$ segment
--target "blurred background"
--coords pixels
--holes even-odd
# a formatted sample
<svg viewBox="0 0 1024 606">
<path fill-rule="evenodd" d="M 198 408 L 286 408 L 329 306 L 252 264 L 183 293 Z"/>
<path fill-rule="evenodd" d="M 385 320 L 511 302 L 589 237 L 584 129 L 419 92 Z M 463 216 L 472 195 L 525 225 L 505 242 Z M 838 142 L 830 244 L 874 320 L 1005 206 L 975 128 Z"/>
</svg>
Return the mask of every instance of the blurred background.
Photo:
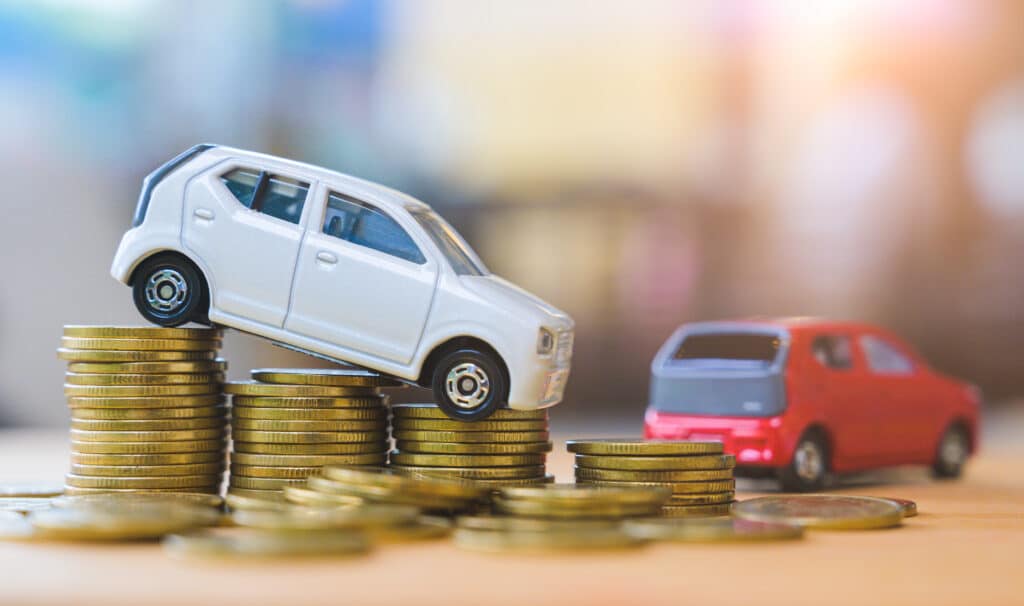
<svg viewBox="0 0 1024 606">
<path fill-rule="evenodd" d="M 754 315 L 820 315 L 880 323 L 912 341 L 937 368 L 979 383 L 993 408 L 1024 392 L 1024 4 L 1015 0 L 861 0 L 520 1 L 37 0 L 0 3 L 0 273 L 0 425 L 63 425 L 68 417 L 61 390 L 63 364 L 54 357 L 63 323 L 140 323 L 128 289 L 108 276 L 111 257 L 130 219 L 144 175 L 194 143 L 209 141 L 286 156 L 385 183 L 429 202 L 462 232 L 493 270 L 569 312 L 577 320 L 576 354 L 567 399 L 551 416 L 557 428 L 601 417 L 638 431 L 646 401 L 650 359 L 674 327 L 688 321 Z M 255 366 L 310 366 L 311 360 L 231 332 L 224 350 L 236 379 Z"/>
</svg>

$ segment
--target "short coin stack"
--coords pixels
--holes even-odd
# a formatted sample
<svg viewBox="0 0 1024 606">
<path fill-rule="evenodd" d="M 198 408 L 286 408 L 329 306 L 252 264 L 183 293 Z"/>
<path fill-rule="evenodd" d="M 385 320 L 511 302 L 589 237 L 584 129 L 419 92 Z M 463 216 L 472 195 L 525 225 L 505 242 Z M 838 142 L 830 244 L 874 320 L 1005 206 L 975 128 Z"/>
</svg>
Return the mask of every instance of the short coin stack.
<svg viewBox="0 0 1024 606">
<path fill-rule="evenodd" d="M 392 407 L 392 426 L 396 449 L 390 456 L 390 466 L 393 470 L 412 475 L 472 480 L 485 487 L 534 484 L 551 481 L 545 474 L 546 453 L 552 449 L 548 431 L 548 418 L 546 410 L 521 411 L 506 409 L 497 410 L 485 421 L 464 421 L 449 419 L 435 404 L 400 404 Z"/>
<path fill-rule="evenodd" d="M 306 478 L 319 472 L 323 465 L 380 466 L 385 464 L 388 450 L 386 397 L 380 393 L 380 387 L 397 386 L 397 382 L 367 371 L 343 369 L 264 369 L 252 371 L 253 381 L 228 383 L 225 390 L 233 395 L 232 408 L 233 442 L 228 496 L 282 499 L 281 488 L 305 484 Z"/>
<path fill-rule="evenodd" d="M 223 479 L 228 414 L 221 394 L 225 362 L 217 358 L 222 333 L 216 329 L 94 326 L 66 326 L 58 356 L 69 362 L 64 389 L 71 412 L 71 464 L 64 491 L 69 494 L 100 492 L 218 492 Z"/>
<path fill-rule="evenodd" d="M 731 455 L 723 454 L 723 445 L 717 442 L 655 441 L 629 440 L 572 440 L 567 442 L 568 451 L 576 453 L 575 475 L 577 483 L 622 488 L 662 488 L 670 490 L 672 495 L 662 508 L 662 516 L 677 517 L 728 515 L 735 495 L 735 482 L 733 474 L 736 459 Z"/>
</svg>

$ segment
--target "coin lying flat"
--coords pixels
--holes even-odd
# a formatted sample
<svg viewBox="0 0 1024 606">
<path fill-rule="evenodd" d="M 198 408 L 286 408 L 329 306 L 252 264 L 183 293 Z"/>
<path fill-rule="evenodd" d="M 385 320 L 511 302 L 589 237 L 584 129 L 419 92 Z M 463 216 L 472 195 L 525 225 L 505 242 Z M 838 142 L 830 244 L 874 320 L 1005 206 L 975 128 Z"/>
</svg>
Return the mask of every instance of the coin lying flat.
<svg viewBox="0 0 1024 606">
<path fill-rule="evenodd" d="M 233 444 L 234 452 L 239 454 L 293 456 L 326 456 L 373 455 L 373 458 L 379 457 L 386 458 L 388 445 L 382 434 L 375 433 L 365 438 L 369 441 L 349 442 L 304 444 L 245 442 L 236 439 Z M 344 464 L 362 464 L 353 462 Z M 351 439 L 362 439 L 357 436 Z M 372 458 L 368 456 L 359 458 Z"/>
<path fill-rule="evenodd" d="M 889 497 L 877 497 L 895 502 L 901 507 L 904 518 L 917 516 L 918 510 L 916 502 L 908 499 Z"/>
<path fill-rule="evenodd" d="M 410 419 L 416 418 L 421 419 L 450 420 L 448 416 L 435 404 L 396 404 L 391 407 L 392 414 L 397 418 Z M 487 418 L 491 421 L 539 421 L 546 422 L 548 418 L 547 409 L 523 410 L 516 410 L 504 408 L 496 410 Z"/>
<path fill-rule="evenodd" d="M 149 350 L 145 351 L 115 350 L 76 349 L 65 347 L 57 349 L 59 359 L 76 362 L 148 362 L 171 361 L 195 361 L 214 360 L 217 356 L 217 352 L 212 350 L 208 351 L 163 351 Z"/>
<path fill-rule="evenodd" d="M 242 488 L 233 486 L 228 488 L 226 497 L 241 497 L 249 499 L 260 499 L 268 501 L 275 501 L 281 503 L 285 502 L 284 496 L 281 489 L 256 489 Z"/>
<path fill-rule="evenodd" d="M 732 503 L 723 503 L 719 504 L 689 505 L 663 505 L 660 515 L 664 517 L 675 518 L 705 517 L 716 516 L 726 516 L 730 514 Z"/>
<path fill-rule="evenodd" d="M 321 467 L 317 466 L 296 467 L 244 465 L 244 464 L 233 463 L 230 468 L 232 475 L 260 478 L 303 479 L 320 472 Z"/>
<path fill-rule="evenodd" d="M 219 440 L 225 438 L 225 429 L 221 427 L 214 428 L 187 430 L 145 431 L 119 431 L 71 429 L 70 433 L 72 441 L 81 442 L 90 442 L 111 443 L 117 445 L 130 442 L 150 442 L 163 443 L 175 441 L 186 441 Z"/>
<path fill-rule="evenodd" d="M 205 395 L 142 397 L 101 397 L 79 396 L 68 398 L 68 404 L 71 409 L 84 408 L 92 409 L 99 408 L 142 409 L 189 408 L 222 405 L 225 399 L 219 394 L 207 394 Z"/>
<path fill-rule="evenodd" d="M 83 396 L 88 397 L 148 397 L 206 395 L 217 394 L 221 391 L 218 383 L 206 383 L 195 385 L 146 385 L 138 386 L 76 385 L 64 383 L 64 395 L 71 397 Z"/>
<path fill-rule="evenodd" d="M 61 338 L 61 348 L 89 350 L 120 351 L 212 351 L 219 349 L 222 343 L 216 339 L 163 339 L 107 338 L 66 337 Z"/>
<path fill-rule="evenodd" d="M 354 431 L 350 432 L 332 431 L 310 432 L 288 431 L 265 431 L 243 430 L 238 429 L 231 434 L 236 441 L 247 442 L 283 444 L 321 444 L 367 442 L 380 442 L 386 438 L 386 431 Z"/>
<path fill-rule="evenodd" d="M 409 418 L 395 417 L 392 423 L 396 430 L 478 432 L 501 432 L 546 431 L 548 427 L 547 420 L 503 421 L 475 421 L 469 422 L 450 419 L 446 420 Z"/>
<path fill-rule="evenodd" d="M 53 507 L 73 507 L 94 506 L 102 508 L 112 507 L 116 509 L 120 507 L 129 506 L 134 503 L 151 503 L 175 505 L 180 503 L 217 509 L 223 505 L 223 500 L 219 495 L 196 492 L 168 491 L 157 492 L 141 490 L 128 492 L 113 492 L 94 494 L 66 495 L 54 498 Z"/>
<path fill-rule="evenodd" d="M 569 506 L 544 502 L 501 498 L 494 499 L 494 509 L 504 514 L 529 517 L 585 519 L 590 518 L 622 518 L 634 516 L 653 516 L 659 513 L 660 505 L 613 503 L 594 503 L 587 506 Z"/>
<path fill-rule="evenodd" d="M 394 451 L 390 454 L 390 459 L 394 464 L 402 465 L 436 467 L 491 467 L 514 466 L 528 466 L 543 465 L 545 461 L 545 454 L 495 455 L 457 455 L 409 453 Z"/>
<path fill-rule="evenodd" d="M 185 503 L 134 502 L 118 505 L 108 502 L 101 506 L 69 507 L 54 508 L 30 514 L 29 520 L 37 536 L 48 539 L 63 540 L 89 540 L 98 541 L 154 539 L 170 533 L 216 524 L 219 512 L 208 507 L 190 506 Z"/>
<path fill-rule="evenodd" d="M 290 398 L 311 396 L 335 398 L 349 396 L 360 396 L 364 397 L 378 395 L 377 389 L 368 387 L 342 387 L 311 385 L 292 385 L 252 382 L 227 382 L 224 387 L 225 391 L 230 394 L 245 396 L 264 396 Z"/>
<path fill-rule="evenodd" d="M 52 505 L 53 497 L 0 497 L 0 512 L 7 512 L 26 513 L 43 509 L 49 509 Z"/>
<path fill-rule="evenodd" d="M 619 470 L 578 467 L 574 469 L 577 479 L 584 480 L 642 482 L 697 482 L 727 480 L 733 479 L 733 469 L 703 470 L 662 470 Z"/>
<path fill-rule="evenodd" d="M 294 532 L 265 532 L 256 530 L 226 529 L 221 531 L 173 535 L 169 536 L 163 543 L 166 552 L 176 557 L 218 557 L 243 558 L 314 557 L 363 554 L 369 550 L 370 544 L 363 533 L 349 530 Z"/>
<path fill-rule="evenodd" d="M 624 529 L 629 534 L 650 540 L 680 542 L 745 542 L 790 540 L 802 538 L 804 529 L 798 525 L 758 522 L 739 519 L 707 518 L 678 519 L 662 518 L 634 518 L 624 522 Z"/>
<path fill-rule="evenodd" d="M 366 471 L 334 466 L 324 467 L 323 473 L 324 477 L 333 481 L 353 485 L 359 485 L 375 487 L 402 492 L 474 500 L 486 496 L 487 492 L 475 486 L 462 482 L 454 482 L 441 479 L 413 479 L 396 474 L 379 472 Z"/>
<path fill-rule="evenodd" d="M 62 484 L 49 482 L 10 483 L 0 484 L 0 497 L 49 497 L 62 495 L 63 489 Z"/>
<path fill-rule="evenodd" d="M 555 477 L 549 474 L 548 475 L 511 479 L 484 480 L 478 479 L 463 479 L 479 486 L 494 489 L 517 486 L 535 486 L 554 483 Z M 416 477 L 431 477 L 414 473 L 409 475 Z"/>
<path fill-rule="evenodd" d="M 383 406 L 387 400 L 387 396 L 381 395 L 350 396 L 336 397 L 301 396 L 282 397 L 270 396 L 246 396 L 236 395 L 233 399 L 233 408 L 256 408 L 261 409 L 276 408 L 299 409 L 330 409 L 353 408 L 375 408 Z"/>
<path fill-rule="evenodd" d="M 600 550 L 636 548 L 646 544 L 645 540 L 628 534 L 620 528 L 602 528 L 564 532 L 505 532 L 464 528 L 457 528 L 453 534 L 454 543 L 461 548 L 477 551 L 490 552 L 529 552 Z"/>
<path fill-rule="evenodd" d="M 238 475 L 234 475 L 230 477 L 231 487 L 236 488 L 270 490 L 279 490 L 287 486 L 304 486 L 307 478 L 282 478 L 250 477 Z"/>
<path fill-rule="evenodd" d="M 448 442 L 424 442 L 400 440 L 397 445 L 401 452 L 429 454 L 502 455 L 515 454 L 542 454 L 552 451 L 552 442 L 495 443 L 484 443 L 464 444 Z"/>
<path fill-rule="evenodd" d="M 901 524 L 903 517 L 901 505 L 890 500 L 870 497 L 839 495 L 794 495 L 792 496 L 759 497 L 734 504 L 732 509 L 734 517 L 757 521 L 795 524 L 810 528 L 823 529 L 869 529 L 893 527 Z"/>
<path fill-rule="evenodd" d="M 179 373 L 169 374 L 125 374 L 83 373 L 68 372 L 65 376 L 66 383 L 74 385 L 115 386 L 129 386 L 195 384 L 221 383 L 225 378 L 222 373 L 195 374 L 183 374 Z"/>
<path fill-rule="evenodd" d="M 504 499 L 526 500 L 547 503 L 554 506 L 577 507 L 589 507 L 599 503 L 659 506 L 671 497 L 671 493 L 665 488 L 638 488 L 634 489 L 590 487 L 573 484 L 563 484 L 536 488 L 522 487 L 504 488 L 499 491 L 500 497 Z"/>
<path fill-rule="evenodd" d="M 703 470 L 732 469 L 735 465 L 735 457 L 731 455 L 658 456 L 615 456 L 581 455 L 577 454 L 575 464 L 579 467 L 630 471 L 639 470 L 647 471 L 666 470 Z"/>
<path fill-rule="evenodd" d="M 123 326 L 64 325 L 63 330 L 64 336 L 70 337 L 93 338 L 144 339 L 160 339 L 211 340 L 220 339 L 224 333 L 219 329 L 209 328 L 179 328 Z"/>
<path fill-rule="evenodd" d="M 427 493 L 359 483 L 346 483 L 319 476 L 311 476 L 307 483 L 309 489 L 320 493 L 354 497 L 372 502 L 415 506 L 427 510 L 434 510 L 457 511 L 467 509 L 473 504 L 473 500 L 463 498 Z"/>
<path fill-rule="evenodd" d="M 251 371 L 252 378 L 257 381 L 267 383 L 291 385 L 309 385 L 339 387 L 396 387 L 402 384 L 398 380 L 369 371 L 356 369 L 255 369 Z"/>
<path fill-rule="evenodd" d="M 543 477 L 545 472 L 544 465 L 519 466 L 507 467 L 434 467 L 407 465 L 400 465 L 392 463 L 388 467 L 393 471 L 404 474 L 411 474 L 434 477 L 476 480 L 505 480 Z"/>
<path fill-rule="evenodd" d="M 232 423 L 233 428 L 238 430 L 276 432 L 347 432 L 370 431 L 386 431 L 386 425 L 385 418 L 366 420 L 274 420 L 245 418 L 235 417 Z"/>
<path fill-rule="evenodd" d="M 242 406 L 235 406 L 232 411 L 233 418 L 237 420 L 245 419 L 283 421 L 327 421 L 350 420 L 375 420 L 383 422 L 387 417 L 386 409 L 382 407 L 366 408 L 324 408 L 316 409 L 294 408 L 266 408 Z"/>
<path fill-rule="evenodd" d="M 175 495 L 185 492 L 189 494 L 206 494 L 219 497 L 220 483 L 214 485 L 198 487 L 166 488 L 85 488 L 66 485 L 64 489 L 64 496 L 77 496 L 120 495 L 153 494 L 171 494 Z"/>
<path fill-rule="evenodd" d="M 104 363 L 82 362 L 72 362 L 68 364 L 68 371 L 72 373 L 132 374 L 199 374 L 222 373 L 227 369 L 227 362 L 219 358 L 211 361 L 125 362 L 110 362 Z"/>
<path fill-rule="evenodd" d="M 445 442 L 463 444 L 494 443 L 526 443 L 547 442 L 550 438 L 548 431 L 497 431 L 493 432 L 473 431 L 443 431 L 421 430 L 406 430 L 396 429 L 393 433 L 393 437 L 397 440 L 440 443 Z"/>
<path fill-rule="evenodd" d="M 178 476 L 136 477 L 84 476 L 70 473 L 65 477 L 66 485 L 77 488 L 122 489 L 155 489 L 159 488 L 172 489 L 185 489 L 210 487 L 215 484 L 220 485 L 220 473 L 213 474 Z"/>
<path fill-rule="evenodd" d="M 220 417 L 182 418 L 165 419 L 121 420 L 87 419 L 71 418 L 71 429 L 94 432 L 117 431 L 115 432 L 159 431 L 200 430 L 217 428 L 222 429 L 227 426 L 227 418 Z"/>
<path fill-rule="evenodd" d="M 177 476 L 222 474 L 227 466 L 222 460 L 215 462 L 166 465 L 127 466 L 123 465 L 94 465 L 72 464 L 69 469 L 72 474 L 86 476 L 123 477 Z"/>
<path fill-rule="evenodd" d="M 203 440 L 160 441 L 138 442 L 93 442 L 72 440 L 71 445 L 72 452 L 80 454 L 102 454 L 106 455 L 119 454 L 127 454 L 136 455 L 214 452 L 222 455 L 227 443 L 223 438 Z"/>
<path fill-rule="evenodd" d="M 72 409 L 72 419 L 117 421 L 138 420 L 190 419 L 201 418 L 223 418 L 227 416 L 228 408 L 224 406 L 206 406 L 204 407 L 161 408 L 76 408 Z"/>
<path fill-rule="evenodd" d="M 283 488 L 283 496 L 288 502 L 308 507 L 349 507 L 365 504 L 365 500 L 356 496 L 322 492 L 302 486 L 291 486 Z"/>
<path fill-rule="evenodd" d="M 282 511 L 254 510 L 244 510 L 236 512 L 232 516 L 237 525 L 265 530 L 282 531 L 352 529 L 363 529 L 371 527 L 403 525 L 416 522 L 420 515 L 419 509 L 412 506 L 384 504 L 367 504 L 353 507 L 326 509 L 322 508 L 294 508 Z"/>
<path fill-rule="evenodd" d="M 453 531 L 453 527 L 449 519 L 442 517 L 421 515 L 414 522 L 403 524 L 365 528 L 364 532 L 376 543 L 390 543 L 438 539 L 450 536 Z"/>
<path fill-rule="evenodd" d="M 247 510 L 280 511 L 291 509 L 293 505 L 285 501 L 282 497 L 282 493 L 278 491 L 273 492 L 274 497 L 256 496 L 247 496 L 235 493 L 228 493 L 225 497 L 225 503 L 229 509 L 234 511 Z"/>
<path fill-rule="evenodd" d="M 641 482 L 577 479 L 577 484 L 623 488 L 635 487 L 660 488 L 668 489 L 674 494 L 698 494 L 731 492 L 735 491 L 735 480 L 731 479 L 722 480 L 675 482 Z"/>
</svg>

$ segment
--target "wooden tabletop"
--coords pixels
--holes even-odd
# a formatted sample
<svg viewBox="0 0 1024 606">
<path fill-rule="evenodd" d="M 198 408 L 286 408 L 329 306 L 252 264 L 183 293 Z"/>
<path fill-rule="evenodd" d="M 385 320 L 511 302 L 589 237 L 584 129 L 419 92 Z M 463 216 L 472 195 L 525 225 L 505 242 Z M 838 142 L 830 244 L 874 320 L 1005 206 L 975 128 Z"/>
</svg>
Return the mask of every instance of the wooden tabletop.
<svg viewBox="0 0 1024 606">
<path fill-rule="evenodd" d="M 1024 604 L 1024 455 L 1016 436 L 1024 435 L 1023 423 L 1010 429 L 1001 425 L 1003 439 L 973 460 L 963 481 L 934 482 L 921 470 L 888 471 L 848 480 L 835 492 L 910 498 L 917 501 L 921 513 L 898 529 L 854 532 L 810 532 L 803 541 L 754 545 L 655 545 L 627 553 L 534 556 L 492 555 L 461 551 L 446 541 L 381 547 L 368 556 L 342 559 L 247 562 L 202 560 L 180 561 L 167 557 L 157 545 L 109 545 L 0 543 L 0 604 L 215 604 L 241 606 L 256 604 L 403 604 L 542 605 L 755 604 L 901 604 Z M 0 432 L 0 481 L 60 480 L 67 463 L 66 435 L 52 432 Z M 549 468 L 563 481 L 571 479 L 571 459 L 563 452 L 554 453 Z M 771 488 L 768 484 L 742 483 L 741 499 Z"/>
</svg>

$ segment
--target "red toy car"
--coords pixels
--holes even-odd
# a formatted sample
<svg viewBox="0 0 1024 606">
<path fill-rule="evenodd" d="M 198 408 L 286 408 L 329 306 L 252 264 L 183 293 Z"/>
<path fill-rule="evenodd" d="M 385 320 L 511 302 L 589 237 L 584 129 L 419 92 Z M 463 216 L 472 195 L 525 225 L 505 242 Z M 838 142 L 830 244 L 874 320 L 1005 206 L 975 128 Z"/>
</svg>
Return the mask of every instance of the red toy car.
<svg viewBox="0 0 1024 606">
<path fill-rule="evenodd" d="M 930 464 L 937 477 L 958 477 L 969 454 L 977 449 L 980 395 L 978 388 L 935 372 L 903 342 L 885 331 L 869 325 L 802 319 L 695 323 L 682 326 L 667 340 L 653 360 L 650 400 L 645 419 L 645 436 L 649 439 L 719 440 L 737 459 L 737 475 L 761 476 L 776 473 L 785 490 L 808 491 L 821 489 L 828 472 L 848 472 L 902 464 Z"/>
</svg>

